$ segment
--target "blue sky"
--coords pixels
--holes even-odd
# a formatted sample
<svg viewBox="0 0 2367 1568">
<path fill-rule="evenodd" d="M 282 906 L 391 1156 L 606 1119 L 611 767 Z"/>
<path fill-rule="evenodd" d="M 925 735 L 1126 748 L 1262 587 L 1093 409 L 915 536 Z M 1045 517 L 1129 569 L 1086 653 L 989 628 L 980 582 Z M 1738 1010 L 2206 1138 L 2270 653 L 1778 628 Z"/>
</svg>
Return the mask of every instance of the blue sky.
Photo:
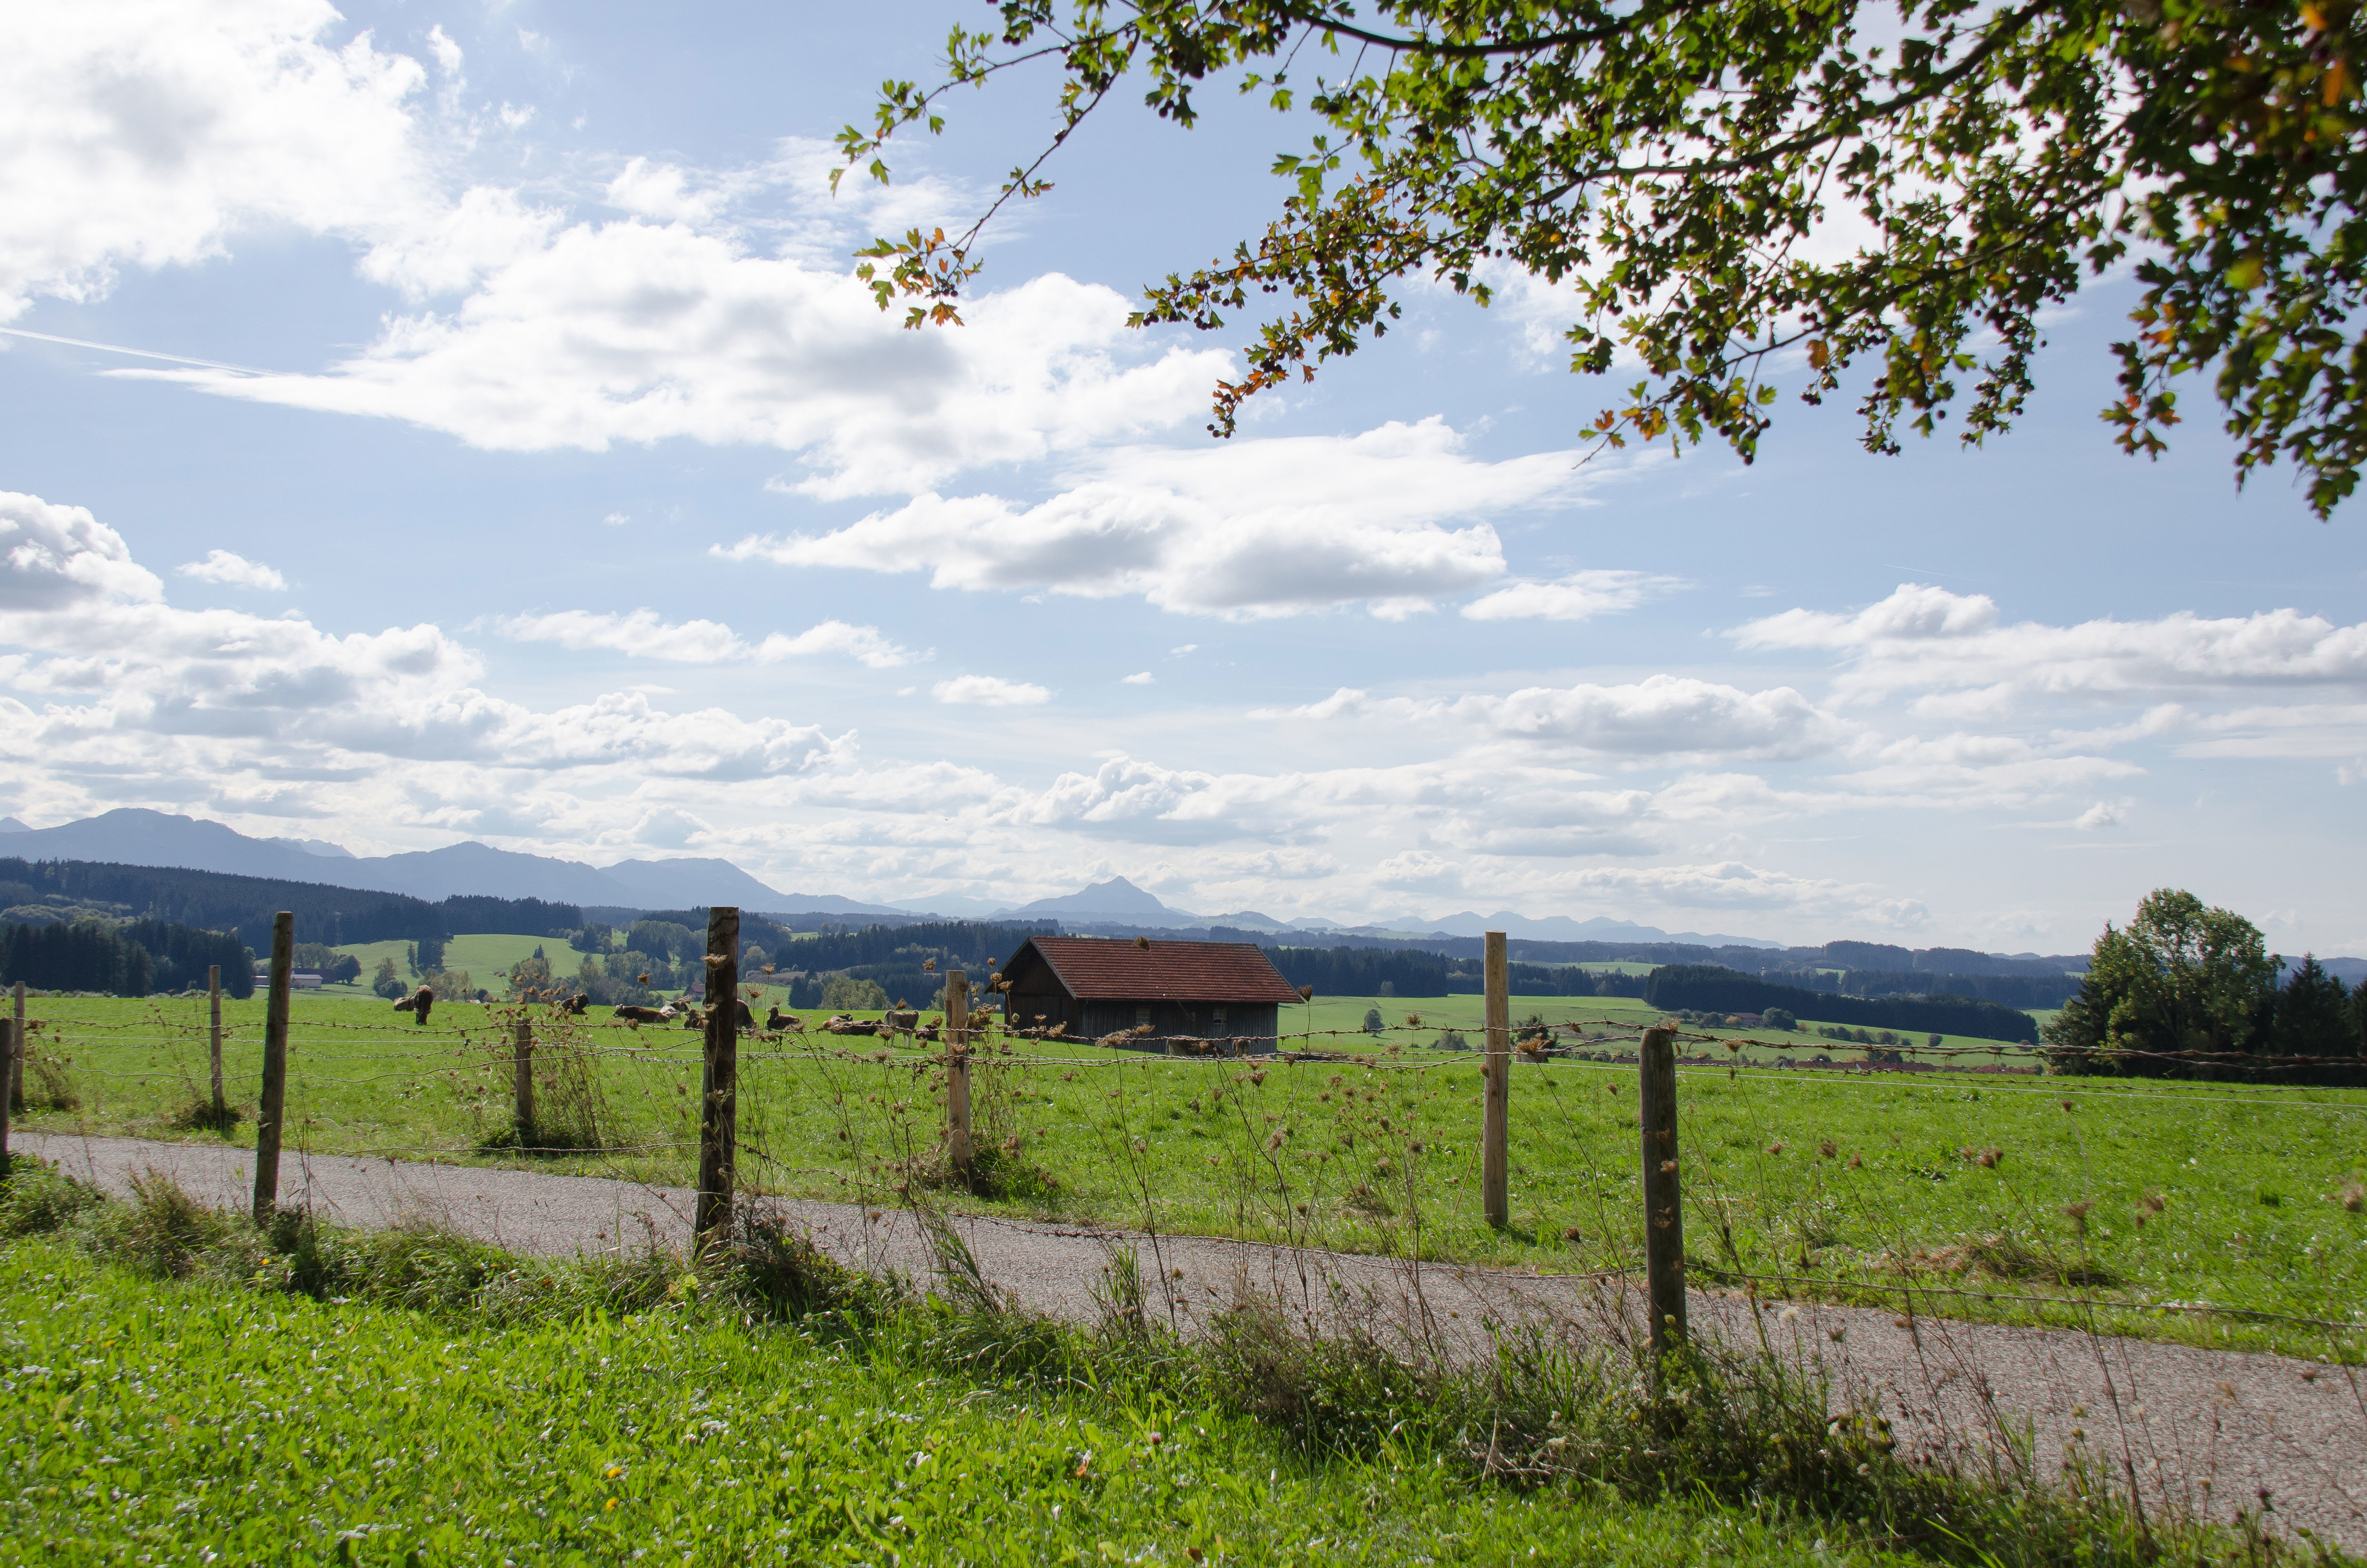
<svg viewBox="0 0 2367 1568">
<path fill-rule="evenodd" d="M 654 853 L 724 854 L 787 891 L 1023 900 L 1122 873 L 1184 908 L 1355 919 L 1506 908 L 1769 936 L 2075 950 L 2155 885 L 2179 884 L 2250 915 L 2283 951 L 2367 951 L 2355 880 L 2367 759 L 2367 563 L 2354 517 L 2315 522 L 2280 472 L 2238 494 L 2202 385 L 2174 454 L 2153 465 L 2121 457 L 2099 420 L 2129 286 L 2104 282 L 2051 324 L 2039 392 L 2014 435 L 1969 454 L 1946 440 L 1867 457 L 1848 410 L 1784 405 L 1754 468 L 1717 451 L 1580 461 L 1578 430 L 1606 392 L 1559 369 L 1560 299 L 1516 281 L 1488 312 L 1419 282 L 1389 339 L 1258 405 L 1229 444 L 1201 431 L 1239 337 L 1122 327 L 1138 287 L 1251 234 L 1283 193 L 1265 165 L 1307 131 L 1217 90 L 1189 134 L 1129 109 L 1093 122 L 1052 165 L 1056 192 L 994 229 L 968 327 L 902 334 L 852 280 L 852 248 L 879 231 L 964 218 L 1049 129 L 1048 75 L 955 98 L 951 135 L 897 153 L 898 184 L 827 193 L 828 140 L 889 76 L 928 78 L 946 26 L 988 8 L 231 4 L 19 8 L 0 57 L 0 401 L 1 810 L 40 825 L 135 803 L 380 852 L 472 838 L 599 862 Z"/>
</svg>

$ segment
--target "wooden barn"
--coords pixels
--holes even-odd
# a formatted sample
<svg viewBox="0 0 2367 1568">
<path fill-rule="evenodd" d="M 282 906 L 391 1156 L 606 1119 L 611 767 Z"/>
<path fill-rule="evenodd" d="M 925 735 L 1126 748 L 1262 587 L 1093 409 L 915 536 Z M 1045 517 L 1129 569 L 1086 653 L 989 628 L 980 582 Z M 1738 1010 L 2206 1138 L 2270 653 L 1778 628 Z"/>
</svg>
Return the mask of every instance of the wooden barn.
<svg viewBox="0 0 2367 1568">
<path fill-rule="evenodd" d="M 1094 1040 L 1131 1031 L 1135 1039 L 1121 1042 L 1149 1050 L 1218 1050 L 1240 1054 L 1274 1051 L 1282 1006 L 1301 1000 L 1257 945 L 1243 943 L 1043 936 L 1029 938 L 1002 967 L 1008 1023 L 1016 1029 L 1066 1024 L 1069 1038 Z"/>
</svg>

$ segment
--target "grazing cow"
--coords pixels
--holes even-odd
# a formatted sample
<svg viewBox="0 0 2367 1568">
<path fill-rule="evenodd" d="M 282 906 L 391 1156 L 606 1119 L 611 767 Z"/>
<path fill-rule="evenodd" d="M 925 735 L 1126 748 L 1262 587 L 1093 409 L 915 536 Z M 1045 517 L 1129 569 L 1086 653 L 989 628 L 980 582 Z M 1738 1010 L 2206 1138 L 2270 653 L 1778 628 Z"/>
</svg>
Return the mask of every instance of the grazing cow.
<svg viewBox="0 0 2367 1568">
<path fill-rule="evenodd" d="M 568 1016 L 583 1017 L 588 1006 L 590 999 L 587 993 L 579 993 L 572 997 L 566 998 L 559 1004 L 561 1013 Z"/>
<path fill-rule="evenodd" d="M 665 1021 L 669 1016 L 668 1010 L 633 1005 L 619 1005 L 613 1009 L 614 1016 L 630 1022 L 657 1024 Z"/>
<path fill-rule="evenodd" d="M 431 987 L 423 984 L 411 994 L 394 1003 L 394 1010 L 413 1013 L 415 1025 L 426 1025 L 436 999 Z"/>
</svg>

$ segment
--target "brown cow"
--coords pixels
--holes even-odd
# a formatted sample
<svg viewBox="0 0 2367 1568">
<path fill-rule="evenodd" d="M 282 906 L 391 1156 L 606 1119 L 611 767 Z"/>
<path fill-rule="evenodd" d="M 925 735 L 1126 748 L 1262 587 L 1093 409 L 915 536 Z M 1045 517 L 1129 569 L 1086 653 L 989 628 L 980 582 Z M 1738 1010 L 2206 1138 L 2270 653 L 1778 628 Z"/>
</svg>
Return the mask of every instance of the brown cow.
<svg viewBox="0 0 2367 1568">
<path fill-rule="evenodd" d="M 411 994 L 397 1001 L 393 1006 L 393 1010 L 413 1013 L 415 1025 L 426 1025 L 436 999 L 431 987 L 423 984 Z"/>
</svg>

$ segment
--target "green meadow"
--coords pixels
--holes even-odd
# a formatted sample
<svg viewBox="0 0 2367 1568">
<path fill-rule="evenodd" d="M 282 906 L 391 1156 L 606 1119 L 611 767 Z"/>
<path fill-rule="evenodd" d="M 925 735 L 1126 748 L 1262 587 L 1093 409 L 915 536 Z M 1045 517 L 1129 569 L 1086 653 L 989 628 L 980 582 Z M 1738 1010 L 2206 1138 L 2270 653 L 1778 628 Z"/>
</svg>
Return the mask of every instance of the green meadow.
<svg viewBox="0 0 2367 1568">
<path fill-rule="evenodd" d="M 193 1210 L 168 1187 L 95 1210 L 29 1168 L 6 1183 L 0 1279 L 0 1556 L 41 1563 L 707 1563 L 1682 1564 L 1716 1561 L 1753 1568 L 1929 1562 L 2019 1568 L 2074 1560 L 2101 1568 L 2220 1563 L 2237 1538 L 2158 1518 L 2148 1531 L 2110 1496 L 2002 1477 L 1934 1475 L 1901 1460 L 1880 1425 L 1828 1410 L 1824 1392 L 1760 1364 L 1711 1369 L 1639 1459 L 1640 1389 L 1615 1365 L 1551 1356 L 1479 1378 L 1348 1355 L 1253 1315 L 1188 1346 L 1116 1318 L 1094 1331 L 909 1301 L 753 1238 L 694 1274 L 675 1257 L 539 1264 L 428 1233 L 272 1233 Z"/>
<path fill-rule="evenodd" d="M 2367 1295 L 2367 1092 L 1772 1066 L 1832 1044 L 1770 1038 L 1680 1074 L 1688 1251 L 1696 1281 L 1888 1302 L 1912 1285 L 1921 1312 L 2062 1323 L 2225 1346 L 2356 1357 L 2367 1343 L 2358 1325 Z M 991 1041 L 975 1076 L 976 1122 L 989 1168 L 981 1193 L 935 1187 L 937 1201 L 979 1210 L 1568 1272 L 1630 1267 L 1640 1255 L 1634 1069 L 1566 1060 L 1516 1063 L 1512 1085 L 1512 1226 L 1490 1231 L 1478 1213 L 1479 1055 L 1429 1048 L 1444 1024 L 1476 1040 L 1478 997 L 1323 1000 L 1284 1022 L 1314 1030 L 1297 1062 L 1194 1060 L 1023 1040 Z M 693 1032 L 536 1012 L 539 1153 L 514 1151 L 508 1008 L 445 1004 L 419 1028 L 379 1001 L 306 993 L 295 1000 L 287 1138 L 290 1150 L 489 1162 L 681 1185 L 693 1170 L 700 1051 Z M 743 1041 L 739 1116 L 742 1179 L 760 1191 L 889 1203 L 906 1180 L 941 1181 L 942 1078 L 932 1054 L 904 1042 L 814 1032 Z M 219 1133 L 194 1117 L 206 1078 L 203 999 L 38 999 L 28 1123 L 43 1131 L 249 1140 L 264 1003 L 228 1003 L 227 1079 L 247 1119 Z M 1515 1018 L 1636 1024 L 1640 1006 L 1514 998 Z M 1374 1006 L 1395 1026 L 1378 1039 L 1353 1032 Z"/>
</svg>

